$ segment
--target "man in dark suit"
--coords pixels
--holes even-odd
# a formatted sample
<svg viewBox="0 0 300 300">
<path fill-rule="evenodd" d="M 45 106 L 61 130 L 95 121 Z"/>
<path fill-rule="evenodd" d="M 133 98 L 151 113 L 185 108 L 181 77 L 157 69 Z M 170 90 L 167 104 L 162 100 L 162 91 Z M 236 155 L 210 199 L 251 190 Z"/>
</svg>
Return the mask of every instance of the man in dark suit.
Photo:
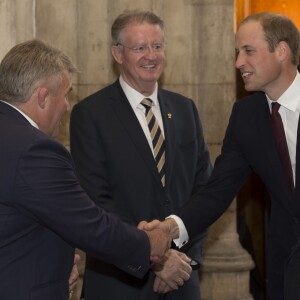
<svg viewBox="0 0 300 300">
<path fill-rule="evenodd" d="M 80 186 L 74 171 L 72 159 L 66 148 L 51 137 L 58 133 L 61 117 L 70 107 L 67 97 L 71 89 L 71 76 L 76 70 L 69 58 L 58 50 L 37 40 L 33 40 L 17 45 L 10 50 L 0 64 L 0 166 L 0 296 L 2 300 L 67 300 L 69 295 L 68 279 L 73 265 L 75 247 L 81 248 L 88 253 L 116 265 L 130 274 L 142 278 L 150 266 L 150 245 L 152 258 L 162 257 L 169 243 L 168 238 L 158 232 L 154 235 L 147 235 L 142 231 L 123 223 L 117 218 L 105 212 L 94 204 Z"/>
<path fill-rule="evenodd" d="M 129 11 L 117 17 L 112 26 L 112 54 L 120 69 L 120 77 L 116 82 L 88 97 L 73 108 L 70 128 L 71 150 L 80 178 L 80 182 L 92 199 L 101 207 L 117 215 L 130 224 L 136 225 L 143 219 L 162 218 L 178 211 L 181 206 L 188 200 L 200 184 L 206 181 L 211 171 L 209 154 L 203 138 L 203 134 L 196 107 L 192 100 L 178 94 L 159 88 L 157 82 L 163 71 L 165 66 L 163 20 L 151 12 Z M 88 255 L 84 281 L 86 300 L 101 299 L 105 300 L 134 299 L 200 299 L 198 272 L 190 269 L 186 255 L 172 248 L 168 253 L 164 264 L 153 266 L 153 271 L 141 282 L 110 265 Z M 202 240 L 200 236 L 190 248 L 184 249 L 188 256 L 200 260 Z M 163 133 L 163 138 L 154 137 L 152 142 L 147 121 L 157 123 L 157 132 Z M 149 116 L 147 109 L 141 102 L 145 98 L 150 99 L 151 110 L 155 118 Z M 167 293 L 185 281 L 184 285 L 174 292 Z M 161 141 L 162 147 L 154 146 L 156 138 Z M 163 151 L 163 155 L 157 159 Z"/>
<path fill-rule="evenodd" d="M 267 287 L 268 299 L 275 300 L 300 300 L 300 294 L 300 168 L 300 164 L 296 163 L 300 153 L 299 131 L 298 127 L 300 104 L 300 76 L 296 68 L 299 63 L 300 43 L 298 30 L 291 20 L 285 16 L 271 13 L 258 13 L 248 17 L 240 24 L 236 36 L 236 48 L 237 54 L 236 67 L 241 73 L 247 91 L 259 91 L 235 103 L 226 133 L 221 154 L 216 161 L 213 172 L 208 183 L 201 188 L 189 203 L 178 215 L 183 222 L 191 239 L 218 218 L 228 206 L 249 174 L 253 171 L 262 179 L 271 198 L 271 211 L 269 219 L 266 260 L 267 274 Z M 171 230 L 174 238 L 178 236 L 178 225 L 171 219 L 159 225 L 165 226 L 167 232 Z M 282 140 L 278 139 L 278 116 L 282 122 L 280 128 L 284 130 Z M 284 157 L 280 154 L 285 148 L 287 153 Z M 280 118 L 273 107 L 279 109 Z M 145 228 L 154 227 L 157 221 Z M 284 159 L 289 159 L 288 163 L 283 163 Z M 276 148 L 281 145 L 280 151 Z"/>
</svg>

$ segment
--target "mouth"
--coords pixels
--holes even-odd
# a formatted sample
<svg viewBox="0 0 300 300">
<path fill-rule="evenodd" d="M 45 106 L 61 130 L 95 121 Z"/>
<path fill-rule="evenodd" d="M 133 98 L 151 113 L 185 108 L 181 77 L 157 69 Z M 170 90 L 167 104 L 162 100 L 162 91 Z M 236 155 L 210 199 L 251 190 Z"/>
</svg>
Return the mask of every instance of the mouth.
<svg viewBox="0 0 300 300">
<path fill-rule="evenodd" d="M 252 75 L 252 73 L 250 72 L 241 72 L 241 75 L 243 79 L 246 79 Z"/>
<path fill-rule="evenodd" d="M 150 70 L 154 69 L 156 66 L 155 64 L 150 64 L 146 65 L 140 66 L 145 69 Z"/>
</svg>

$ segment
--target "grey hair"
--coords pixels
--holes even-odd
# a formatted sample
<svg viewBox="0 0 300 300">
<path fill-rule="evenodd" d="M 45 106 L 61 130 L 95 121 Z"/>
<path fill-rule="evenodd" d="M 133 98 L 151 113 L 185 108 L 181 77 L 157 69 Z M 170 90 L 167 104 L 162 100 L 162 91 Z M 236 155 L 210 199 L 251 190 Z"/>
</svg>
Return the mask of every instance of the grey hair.
<svg viewBox="0 0 300 300">
<path fill-rule="evenodd" d="M 55 93 L 57 88 L 61 82 L 63 72 L 66 71 L 72 74 L 77 72 L 76 68 L 73 64 L 70 58 L 59 50 L 39 40 L 35 39 L 21 43 L 13 47 L 4 57 L 0 65 L 0 99 L 12 103 L 20 103 L 25 102 L 30 98 L 34 91 L 41 83 L 50 85 L 48 87 L 52 93 Z"/>
<path fill-rule="evenodd" d="M 111 35 L 113 44 L 116 45 L 121 42 L 120 39 L 121 33 L 122 31 L 127 25 L 132 24 L 138 24 L 147 23 L 155 25 L 159 25 L 163 33 L 164 27 L 164 23 L 162 19 L 152 12 L 150 11 L 130 10 L 126 10 L 116 18 L 112 25 L 111 30 Z"/>
</svg>

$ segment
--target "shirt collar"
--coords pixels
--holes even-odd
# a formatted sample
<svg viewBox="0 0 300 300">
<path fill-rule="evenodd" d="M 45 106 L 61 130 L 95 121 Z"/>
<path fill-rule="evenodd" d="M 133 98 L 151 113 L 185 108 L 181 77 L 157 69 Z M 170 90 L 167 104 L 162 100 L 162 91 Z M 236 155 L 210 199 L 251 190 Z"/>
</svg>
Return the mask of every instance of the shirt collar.
<svg viewBox="0 0 300 300">
<path fill-rule="evenodd" d="M 124 79 L 120 75 L 119 81 L 122 88 L 128 100 L 133 108 L 137 108 L 140 104 L 140 103 L 144 98 L 148 98 L 152 100 L 153 104 L 153 106 L 158 106 L 158 85 L 156 82 L 154 92 L 150 95 L 146 97 L 142 94 L 137 91 L 127 84 Z"/>
<path fill-rule="evenodd" d="M 298 71 L 297 72 L 296 77 L 292 83 L 285 92 L 281 95 L 277 101 L 280 105 L 293 112 L 300 111 L 300 75 Z M 271 103 L 275 102 L 266 95 L 269 105 L 271 108 Z"/>
<path fill-rule="evenodd" d="M 39 129 L 38 125 L 28 116 L 23 112 L 15 106 L 5 101 L 1 100 L 0 101 L 10 106 L 16 110 L 26 118 L 31 125 L 38 129 Z"/>
</svg>

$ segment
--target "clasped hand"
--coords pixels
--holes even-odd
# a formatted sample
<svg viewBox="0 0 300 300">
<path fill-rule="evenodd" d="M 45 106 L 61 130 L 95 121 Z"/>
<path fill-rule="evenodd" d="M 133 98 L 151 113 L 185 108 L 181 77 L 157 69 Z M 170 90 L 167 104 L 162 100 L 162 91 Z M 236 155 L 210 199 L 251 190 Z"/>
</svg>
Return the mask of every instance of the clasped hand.
<svg viewBox="0 0 300 300">
<path fill-rule="evenodd" d="M 163 257 L 154 257 L 153 253 L 151 259 L 154 263 L 153 262 L 152 268 L 156 275 L 153 288 L 154 291 L 160 293 L 166 293 L 178 289 L 178 287 L 183 285 L 185 281 L 189 280 L 192 269 L 190 263 L 191 259 L 184 254 L 176 250 L 170 249 L 165 254 Z M 176 223 L 173 219 L 168 219 L 161 223 L 159 220 L 154 220 L 148 224 L 145 220 L 139 223 L 138 228 L 144 230 L 148 234 L 154 231 L 154 232 L 158 230 L 164 232 L 169 238 L 171 244 L 171 239 L 174 239 L 178 237 L 178 227 Z M 168 247 L 170 248 L 170 243 Z"/>
<path fill-rule="evenodd" d="M 191 259 L 183 253 L 173 249 L 167 251 L 165 256 L 160 263 L 153 264 L 152 268 L 156 275 L 153 288 L 154 292 L 162 293 L 166 293 L 177 289 L 184 284 L 184 282 L 188 280 L 192 271 L 190 264 Z"/>
<path fill-rule="evenodd" d="M 138 228 L 145 231 L 145 232 L 148 236 L 151 248 L 150 259 L 153 263 L 157 263 L 161 261 L 164 257 L 167 250 L 170 249 L 172 240 L 170 235 L 165 231 L 157 227 L 158 228 L 151 227 L 150 230 L 144 230 L 144 225 L 148 223 L 144 221 L 143 221 L 139 223 Z M 156 220 L 154 220 L 158 222 L 160 221 Z"/>
<path fill-rule="evenodd" d="M 74 258 L 74 262 L 73 266 L 69 279 L 69 299 L 71 299 L 75 288 L 77 284 L 79 277 L 78 264 L 80 260 L 80 256 L 79 254 L 75 254 Z"/>
</svg>

